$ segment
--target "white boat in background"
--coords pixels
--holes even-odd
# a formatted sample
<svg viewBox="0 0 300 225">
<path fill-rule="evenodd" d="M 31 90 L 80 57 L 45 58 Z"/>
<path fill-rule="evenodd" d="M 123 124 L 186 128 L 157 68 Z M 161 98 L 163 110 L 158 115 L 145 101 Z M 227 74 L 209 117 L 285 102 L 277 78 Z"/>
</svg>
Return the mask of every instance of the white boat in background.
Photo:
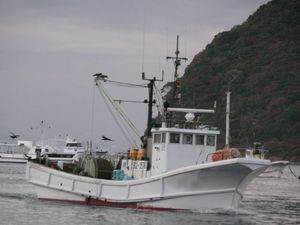
<svg viewBox="0 0 300 225">
<path fill-rule="evenodd" d="M 76 159 L 80 158 L 83 153 L 84 153 L 85 149 L 82 145 L 82 143 L 71 137 L 67 136 L 66 139 L 55 139 L 44 141 L 43 141 L 41 145 L 37 145 L 35 148 L 35 152 L 40 151 L 40 157 L 45 157 L 48 159 L 46 160 L 55 161 L 68 161 L 72 162 L 75 158 Z"/>
<path fill-rule="evenodd" d="M 81 142 L 78 141 L 67 136 L 67 139 L 52 139 L 40 141 L 36 143 L 32 141 L 24 141 L 20 140 L 15 144 L 0 143 L 0 162 L 19 163 L 26 163 L 28 159 L 35 159 L 37 156 L 42 158 L 42 157 L 46 158 L 51 161 L 68 161 L 72 162 L 74 160 L 78 160 L 85 151 L 85 147 L 83 147 Z M 106 153 L 105 151 L 101 153 Z"/>
<path fill-rule="evenodd" d="M 27 161 L 26 153 L 27 155 L 32 147 L 32 142 L 28 141 L 18 141 L 17 144 L 0 143 L 0 162 L 7 163 L 26 163 Z"/>
<path fill-rule="evenodd" d="M 35 157 L 31 157 L 29 158 L 34 159 L 41 163 L 41 162 L 48 165 L 54 165 L 61 169 L 68 166 L 67 164 L 71 164 L 80 160 L 87 148 L 83 146 L 81 142 L 67 136 L 66 140 L 60 139 L 54 139 L 41 142 L 45 144 L 41 145 L 38 145 L 33 148 L 34 149 Z M 90 153 L 97 157 L 107 154 L 107 151 L 101 151 L 97 150 Z"/>
</svg>

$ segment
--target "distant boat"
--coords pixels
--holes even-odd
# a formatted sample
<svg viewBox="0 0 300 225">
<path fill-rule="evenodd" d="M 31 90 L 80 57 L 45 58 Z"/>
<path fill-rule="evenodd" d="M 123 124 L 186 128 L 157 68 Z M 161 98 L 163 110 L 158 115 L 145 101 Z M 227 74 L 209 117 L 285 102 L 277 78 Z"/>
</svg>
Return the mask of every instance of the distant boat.
<svg viewBox="0 0 300 225">
<path fill-rule="evenodd" d="M 72 161 L 76 158 L 78 158 L 82 155 L 85 150 L 85 149 L 82 145 L 82 143 L 68 136 L 67 136 L 65 140 L 61 139 L 56 140 L 56 139 L 51 140 L 50 139 L 46 145 L 44 144 L 35 147 L 35 152 L 40 151 L 40 156 L 38 157 L 45 157 L 50 161 Z M 60 144 L 63 143 L 63 145 Z"/>
<path fill-rule="evenodd" d="M 15 144 L 0 143 L 0 162 L 13 163 L 26 163 L 28 159 L 36 159 L 37 155 L 42 158 L 47 158 L 48 161 L 68 161 L 72 162 L 74 160 L 78 160 L 84 152 L 85 148 L 81 145 L 83 144 L 75 139 L 68 137 L 65 140 L 61 139 L 53 139 L 45 140 L 35 143 L 32 141 L 24 141 L 20 140 Z M 103 154 L 107 152 L 101 152 Z"/>
<path fill-rule="evenodd" d="M 56 147 L 55 150 L 47 153 L 44 153 L 50 161 L 70 161 L 79 160 L 84 152 L 86 151 L 86 147 L 83 146 L 81 142 L 67 136 L 66 140 L 64 140 L 64 146 Z M 102 155 L 107 153 L 107 151 L 102 151 L 98 149 L 92 152 L 96 155 Z M 40 155 L 43 156 L 43 154 Z"/>
<path fill-rule="evenodd" d="M 28 154 L 32 146 L 31 147 L 31 142 L 25 141 L 18 141 L 17 144 L 0 143 L 0 163 L 26 163 L 27 161 L 26 153 L 27 154 Z"/>
</svg>

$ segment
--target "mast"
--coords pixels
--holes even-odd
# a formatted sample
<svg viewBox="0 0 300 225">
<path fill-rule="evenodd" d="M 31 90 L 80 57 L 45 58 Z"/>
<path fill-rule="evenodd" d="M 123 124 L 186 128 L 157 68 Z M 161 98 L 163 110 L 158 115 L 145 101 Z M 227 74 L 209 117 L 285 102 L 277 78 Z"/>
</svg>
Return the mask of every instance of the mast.
<svg viewBox="0 0 300 225">
<path fill-rule="evenodd" d="M 233 81 L 239 77 L 241 74 L 242 76 L 242 71 L 240 71 L 235 69 L 227 71 L 225 74 L 221 74 L 223 79 L 227 82 L 227 91 L 225 92 L 226 94 L 226 123 L 225 142 L 225 147 L 228 148 L 229 148 L 230 134 L 229 135 L 230 127 L 230 97 L 231 93 L 230 91 L 230 87 Z"/>
<path fill-rule="evenodd" d="M 180 101 L 181 97 L 180 89 L 181 83 L 178 71 L 178 69 L 181 64 L 181 60 L 189 60 L 185 57 L 179 57 L 179 52 L 180 54 L 179 47 L 179 35 L 177 35 L 176 49 L 175 53 L 175 57 L 167 56 L 166 59 L 172 59 L 174 63 L 175 68 L 174 77 L 173 94 L 173 99 L 174 101 L 178 100 L 178 104 L 180 105 Z"/>
<path fill-rule="evenodd" d="M 163 81 L 163 73 L 162 75 L 162 79 L 159 80 L 155 77 L 154 77 L 151 79 L 145 78 L 145 74 L 143 71 L 142 75 L 142 79 L 144 80 L 148 80 L 149 82 L 147 86 L 148 86 L 148 101 L 147 99 L 148 107 L 147 125 L 147 129 L 146 134 L 147 138 L 151 138 L 152 119 L 152 111 L 153 103 L 155 103 L 155 100 L 153 100 L 153 92 L 155 81 Z"/>
<path fill-rule="evenodd" d="M 226 148 L 229 148 L 229 125 L 230 127 L 229 123 L 230 109 L 230 96 L 231 92 L 229 91 L 227 91 L 226 94 L 226 129 L 225 140 L 225 144 Z"/>
</svg>

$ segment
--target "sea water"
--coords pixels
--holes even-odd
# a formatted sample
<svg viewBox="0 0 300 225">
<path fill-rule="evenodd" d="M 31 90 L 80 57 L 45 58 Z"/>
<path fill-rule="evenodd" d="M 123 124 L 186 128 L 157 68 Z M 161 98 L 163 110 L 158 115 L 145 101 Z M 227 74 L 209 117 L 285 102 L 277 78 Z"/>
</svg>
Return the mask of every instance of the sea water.
<svg viewBox="0 0 300 225">
<path fill-rule="evenodd" d="M 132 225 L 198 225 L 203 224 L 207 225 L 212 224 L 228 225 L 237 224 L 300 224 L 300 181 L 291 173 L 290 167 L 296 176 L 300 176 L 300 166 L 292 166 L 286 168 L 281 178 L 268 177 L 256 178 L 247 189 L 245 196 L 239 208 L 235 210 L 209 210 L 197 212 L 166 212 L 142 211 L 126 209 L 120 209 L 69 204 L 67 203 L 43 201 L 37 199 L 32 185 L 27 183 L 25 179 L 26 164 L 14 164 L 0 163 L 0 225 L 50 225 L 54 224 L 87 225 L 93 224 L 114 225 L 121 225 L 125 224 Z"/>
</svg>

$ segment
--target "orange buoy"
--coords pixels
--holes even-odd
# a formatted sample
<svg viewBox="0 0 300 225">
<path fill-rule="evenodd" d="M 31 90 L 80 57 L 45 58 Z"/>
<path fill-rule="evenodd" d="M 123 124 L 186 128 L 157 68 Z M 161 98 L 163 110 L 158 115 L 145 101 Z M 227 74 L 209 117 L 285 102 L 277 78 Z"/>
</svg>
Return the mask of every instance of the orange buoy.
<svg viewBox="0 0 300 225">
<path fill-rule="evenodd" d="M 224 149 L 220 149 L 218 150 L 214 153 L 213 154 L 212 159 L 213 161 L 217 161 L 224 160 L 230 158 L 230 153 L 229 149 L 225 148 Z"/>
<path fill-rule="evenodd" d="M 240 153 L 238 149 L 237 148 L 233 148 L 227 149 L 229 148 L 223 148 L 225 149 L 220 149 L 213 153 L 212 158 L 213 161 L 217 161 L 224 160 L 232 158 L 236 158 L 240 157 Z"/>
</svg>

